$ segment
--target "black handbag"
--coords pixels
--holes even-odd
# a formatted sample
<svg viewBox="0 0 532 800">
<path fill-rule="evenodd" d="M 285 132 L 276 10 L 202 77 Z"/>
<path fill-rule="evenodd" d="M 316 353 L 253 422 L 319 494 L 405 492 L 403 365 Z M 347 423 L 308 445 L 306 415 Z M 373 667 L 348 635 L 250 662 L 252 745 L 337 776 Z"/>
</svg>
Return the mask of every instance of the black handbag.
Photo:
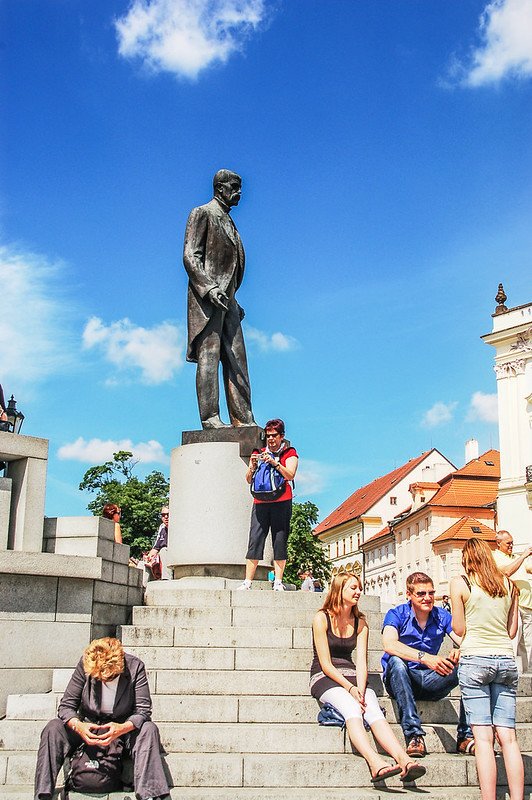
<svg viewBox="0 0 532 800">
<path fill-rule="evenodd" d="M 69 791 L 76 791 L 101 794 L 122 789 L 122 760 L 124 748 L 124 743 L 121 736 L 113 741 L 106 747 L 83 744 L 75 751 L 71 758 L 69 773 L 60 800 L 69 800 Z"/>
</svg>

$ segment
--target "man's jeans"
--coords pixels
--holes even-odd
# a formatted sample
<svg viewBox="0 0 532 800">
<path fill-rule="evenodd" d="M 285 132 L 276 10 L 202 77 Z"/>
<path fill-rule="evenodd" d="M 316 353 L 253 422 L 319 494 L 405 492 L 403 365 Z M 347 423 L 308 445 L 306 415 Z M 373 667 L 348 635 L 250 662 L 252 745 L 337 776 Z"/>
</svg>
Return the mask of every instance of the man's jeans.
<svg viewBox="0 0 532 800">
<path fill-rule="evenodd" d="M 410 669 L 407 663 L 397 656 L 391 656 L 387 665 L 385 681 L 385 687 L 389 695 L 397 702 L 400 723 L 407 743 L 413 735 L 424 736 L 425 734 L 421 725 L 421 721 L 417 711 L 416 700 L 438 701 L 447 696 L 452 689 L 458 685 L 458 675 L 456 667 L 449 675 L 443 676 L 430 669 Z M 463 703 L 460 699 L 459 722 L 457 728 L 457 739 L 472 738 L 472 732 L 467 723 Z"/>
</svg>

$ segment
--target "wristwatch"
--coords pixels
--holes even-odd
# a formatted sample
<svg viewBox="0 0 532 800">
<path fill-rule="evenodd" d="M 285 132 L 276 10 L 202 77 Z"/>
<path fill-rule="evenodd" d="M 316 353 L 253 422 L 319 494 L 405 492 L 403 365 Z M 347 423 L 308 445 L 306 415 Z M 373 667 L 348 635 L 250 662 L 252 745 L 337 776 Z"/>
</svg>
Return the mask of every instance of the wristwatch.
<svg viewBox="0 0 532 800">
<path fill-rule="evenodd" d="M 418 661 L 421 662 L 426 654 L 424 651 L 418 651 L 417 654 Z"/>
</svg>

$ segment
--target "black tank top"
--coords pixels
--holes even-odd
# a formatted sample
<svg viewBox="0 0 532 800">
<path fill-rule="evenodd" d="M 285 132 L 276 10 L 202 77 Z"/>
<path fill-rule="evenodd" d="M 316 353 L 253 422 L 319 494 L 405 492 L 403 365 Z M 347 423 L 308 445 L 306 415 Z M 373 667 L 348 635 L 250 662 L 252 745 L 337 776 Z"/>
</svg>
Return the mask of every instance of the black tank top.
<svg viewBox="0 0 532 800">
<path fill-rule="evenodd" d="M 352 653 L 356 646 L 357 638 L 358 619 L 354 617 L 354 633 L 348 637 L 341 637 L 334 634 L 332 630 L 331 618 L 328 612 L 324 612 L 327 620 L 327 639 L 332 663 L 351 683 L 356 684 L 356 676 L 355 665 L 352 659 Z M 338 683 L 324 674 L 320 664 L 313 635 L 313 659 L 310 671 L 310 687 L 312 696 L 318 698 L 328 689 L 338 687 Z"/>
</svg>

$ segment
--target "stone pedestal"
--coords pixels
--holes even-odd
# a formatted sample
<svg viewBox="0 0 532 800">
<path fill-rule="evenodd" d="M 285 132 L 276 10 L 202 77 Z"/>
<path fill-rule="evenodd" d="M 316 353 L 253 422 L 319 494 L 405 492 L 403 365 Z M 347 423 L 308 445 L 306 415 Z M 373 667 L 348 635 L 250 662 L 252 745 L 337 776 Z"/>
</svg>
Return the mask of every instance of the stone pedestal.
<svg viewBox="0 0 532 800">
<path fill-rule="evenodd" d="M 0 551 L 7 549 L 8 543 L 9 524 L 12 486 L 12 480 L 8 478 L 0 478 Z"/>
<path fill-rule="evenodd" d="M 13 550 L 32 552 L 41 552 L 42 543 L 48 445 L 47 440 L 4 432 L 0 432 L 0 461 L 7 462 L 7 477 L 12 480 L 9 531 L 7 547 Z"/>
<path fill-rule="evenodd" d="M 242 458 L 240 440 L 189 443 L 173 449 L 171 457 L 170 492 L 170 512 L 168 560 L 176 578 L 188 576 L 213 576 L 232 579 L 243 578 L 252 506 L 252 497 L 245 479 L 248 457 Z M 257 578 L 265 577 L 271 565 L 272 554 L 271 545 L 267 542 L 263 561 L 259 565 Z"/>
</svg>

